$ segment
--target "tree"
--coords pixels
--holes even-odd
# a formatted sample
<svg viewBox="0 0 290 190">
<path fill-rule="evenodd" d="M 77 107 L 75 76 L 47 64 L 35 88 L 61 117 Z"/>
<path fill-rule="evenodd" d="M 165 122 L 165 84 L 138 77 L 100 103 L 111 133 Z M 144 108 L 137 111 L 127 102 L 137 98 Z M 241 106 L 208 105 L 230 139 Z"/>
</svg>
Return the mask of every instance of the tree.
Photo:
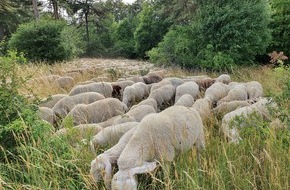
<svg viewBox="0 0 290 190">
<path fill-rule="evenodd" d="M 38 20 L 39 18 L 39 14 L 37 4 L 37 0 L 32 0 L 33 7 L 35 19 Z"/>
<path fill-rule="evenodd" d="M 283 51 L 285 55 L 290 56 L 290 5 L 290 1 L 288 0 L 272 0 L 271 3 L 271 7 L 273 12 L 272 16 L 272 20 L 270 26 L 272 30 L 272 35 L 273 39 L 268 51 Z"/>
<path fill-rule="evenodd" d="M 150 53 L 151 58 L 158 62 L 160 60 L 179 65 L 190 67 L 198 67 L 218 69 L 229 67 L 234 63 L 239 64 L 244 64 L 251 63 L 254 59 L 256 55 L 265 53 L 271 39 L 270 31 L 268 27 L 270 19 L 269 6 L 266 0 L 245 1 L 231 0 L 225 0 L 221 1 L 211 0 L 205 1 L 197 0 L 198 9 L 195 17 L 188 26 L 184 25 L 177 27 L 173 27 L 171 32 L 166 35 L 163 42 L 159 44 L 158 48 Z M 171 55 L 173 56 L 158 58 L 157 51 L 164 55 Z M 175 39 L 180 39 L 180 42 L 175 40 L 174 43 L 166 38 Z M 177 35 L 187 34 L 181 38 Z"/>
<path fill-rule="evenodd" d="M 141 58 L 145 58 L 146 52 L 153 48 L 154 47 L 162 40 L 163 36 L 168 30 L 170 23 L 166 22 L 166 19 L 164 18 L 155 11 L 154 12 L 153 6 L 147 3 L 144 3 L 142 7 L 142 11 L 138 14 L 138 23 L 136 29 L 134 33 L 135 45 L 136 52 L 139 57 Z"/>
</svg>

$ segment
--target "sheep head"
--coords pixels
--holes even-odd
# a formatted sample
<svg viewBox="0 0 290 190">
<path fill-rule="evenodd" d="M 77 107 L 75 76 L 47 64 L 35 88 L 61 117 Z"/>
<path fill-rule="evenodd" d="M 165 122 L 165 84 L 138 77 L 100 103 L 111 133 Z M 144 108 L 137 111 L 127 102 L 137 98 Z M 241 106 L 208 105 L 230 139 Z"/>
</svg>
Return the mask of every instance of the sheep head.
<svg viewBox="0 0 290 190">
<path fill-rule="evenodd" d="M 104 154 L 100 154 L 100 155 L 95 158 L 97 159 L 95 159 L 91 162 L 91 166 L 90 173 L 97 182 L 103 179 L 105 181 L 106 185 L 110 184 L 111 179 L 112 171 L 111 163 L 109 162 L 109 158 L 108 156 Z"/>
<path fill-rule="evenodd" d="M 121 169 L 113 176 L 112 183 L 112 190 L 125 190 L 123 189 L 130 190 L 137 190 L 137 187 L 138 183 L 135 175 L 137 174 L 146 173 L 152 172 L 157 166 L 155 161 L 153 162 L 144 162 L 142 166 L 135 167 L 130 169 L 123 170 Z"/>
</svg>

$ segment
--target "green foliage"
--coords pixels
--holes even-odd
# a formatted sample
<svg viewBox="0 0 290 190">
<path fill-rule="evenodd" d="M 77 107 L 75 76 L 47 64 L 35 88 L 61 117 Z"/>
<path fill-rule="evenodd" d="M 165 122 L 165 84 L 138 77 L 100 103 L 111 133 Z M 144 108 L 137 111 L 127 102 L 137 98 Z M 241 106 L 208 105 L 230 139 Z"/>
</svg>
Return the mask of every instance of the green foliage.
<svg viewBox="0 0 290 190">
<path fill-rule="evenodd" d="M 142 11 L 138 14 L 138 23 L 136 27 L 136 29 L 134 33 L 135 45 L 135 49 L 138 56 L 138 57 L 143 58 L 146 56 L 146 52 L 150 50 L 154 47 L 162 40 L 163 36 L 168 30 L 169 26 L 170 26 L 168 22 L 156 12 L 154 10 L 152 6 L 146 3 L 144 3 L 142 7 Z"/>
<path fill-rule="evenodd" d="M 190 47 L 191 43 L 189 39 L 191 38 L 191 28 L 188 26 L 178 26 L 174 28 L 173 28 L 164 36 L 163 41 L 159 43 L 157 48 L 153 48 L 152 50 L 148 52 L 148 56 L 150 57 L 150 61 L 154 62 L 158 64 L 170 66 L 168 65 L 180 65 L 184 67 L 188 67 L 192 66 L 193 62 L 192 61 L 194 58 L 194 54 L 192 54 L 192 51 Z"/>
<path fill-rule="evenodd" d="M 17 56 L 17 52 L 10 51 L 7 56 L 4 57 L 0 57 L 0 125 L 5 125 L 13 121 L 17 118 L 18 118 L 18 113 L 25 104 L 25 100 L 24 97 L 19 94 L 18 90 L 23 84 L 25 80 L 25 79 L 19 76 L 18 75 L 17 70 L 18 72 L 18 64 L 22 63 L 21 64 L 26 62 L 25 57 L 24 59 L 23 55 Z"/>
<path fill-rule="evenodd" d="M 267 2 L 263 0 L 242 2 L 240 1 L 217 1 L 219 2 L 213 1 L 204 1 L 198 2 L 199 7 L 197 11 L 196 18 L 187 26 L 181 26 L 170 29 L 174 32 L 168 32 L 165 36 L 162 43 L 158 45 L 158 52 L 163 55 L 170 55 L 170 57 L 162 57 L 161 59 L 169 60 L 171 63 L 183 66 L 192 67 L 203 67 L 215 69 L 228 68 L 234 63 L 237 64 L 244 64 L 251 63 L 254 59 L 256 55 L 265 53 L 265 51 L 270 41 L 270 31 L 267 27 L 269 22 L 269 12 Z M 178 41 L 174 38 L 182 38 L 181 43 L 177 43 Z M 153 61 L 158 61 L 159 59 L 152 58 Z M 179 31 L 186 31 L 186 35 L 182 32 Z"/>
<path fill-rule="evenodd" d="M 26 56 L 29 60 L 36 61 L 46 61 L 52 63 L 59 61 L 66 60 L 73 58 L 78 55 L 81 51 L 81 44 L 80 38 L 77 32 L 73 28 L 66 26 L 66 23 L 62 21 L 42 20 L 38 22 L 34 21 L 26 24 L 20 25 L 16 33 L 14 33 L 9 41 L 10 48 L 15 49 L 20 52 L 24 52 Z"/>
<path fill-rule="evenodd" d="M 112 49 L 114 56 L 121 56 L 127 58 L 136 58 L 135 48 L 134 33 L 134 32 L 136 28 L 136 18 L 131 16 L 130 16 L 120 21 L 116 27 L 114 34 L 114 45 Z"/>
<path fill-rule="evenodd" d="M 86 45 L 85 56 L 96 57 L 96 56 L 101 57 L 106 56 L 110 56 L 111 54 L 109 50 L 113 45 L 113 34 L 114 20 L 113 15 L 108 13 L 102 16 L 97 24 L 89 24 L 89 40 Z"/>
<path fill-rule="evenodd" d="M 290 5 L 290 1 L 288 0 L 272 0 L 270 1 L 273 14 L 272 15 L 272 20 L 270 24 L 270 28 L 272 29 L 272 43 L 271 43 L 268 51 L 271 52 L 276 50 L 277 51 L 283 51 L 288 57 L 290 54 Z"/>
<path fill-rule="evenodd" d="M 45 127 L 47 127 L 47 124 L 40 121 L 39 120 L 36 107 L 29 104 L 25 97 L 19 93 L 19 88 L 23 87 L 26 79 L 18 75 L 18 64 L 24 64 L 26 60 L 21 53 L 18 57 L 16 52 L 9 51 L 7 56 L 3 57 L 0 57 L 0 121 L 0 135 L 1 149 L 4 150 L 0 152 L 0 161 L 3 161 L 5 152 L 16 153 L 19 143 L 24 142 L 31 142 L 32 139 L 40 137 L 44 137 L 45 131 Z"/>
</svg>

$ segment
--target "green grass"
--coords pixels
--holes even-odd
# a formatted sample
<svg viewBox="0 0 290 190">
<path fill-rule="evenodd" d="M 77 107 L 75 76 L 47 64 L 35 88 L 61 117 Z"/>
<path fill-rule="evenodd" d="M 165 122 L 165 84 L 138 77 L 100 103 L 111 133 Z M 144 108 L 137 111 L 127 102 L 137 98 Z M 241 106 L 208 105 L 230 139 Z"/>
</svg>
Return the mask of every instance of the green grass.
<svg viewBox="0 0 290 190">
<path fill-rule="evenodd" d="M 290 147 L 289 98 L 287 95 L 289 88 L 285 84 L 290 80 L 289 70 L 277 71 L 270 68 L 255 67 L 251 68 L 241 68 L 234 70 L 231 76 L 234 81 L 245 81 L 256 80 L 262 83 L 266 96 L 274 96 L 278 103 L 279 107 L 279 112 L 273 119 L 277 116 L 282 120 L 281 129 L 269 128 L 270 122 L 262 121 L 256 118 L 253 122 L 248 122 L 246 127 L 240 133 L 243 139 L 240 144 L 229 144 L 224 138 L 220 130 L 221 118 L 213 118 L 207 122 L 205 127 L 206 143 L 206 148 L 201 155 L 200 163 L 198 163 L 195 148 L 177 157 L 173 163 L 163 163 L 153 174 L 139 175 L 138 178 L 140 190 L 150 189 L 154 190 L 165 189 L 204 189 L 227 190 L 238 189 L 243 190 L 247 189 L 268 190 L 286 190 L 290 189 Z M 94 189 L 106 189 L 103 182 L 95 183 L 89 175 L 90 163 L 95 156 L 90 150 L 88 145 L 75 140 L 73 133 L 66 138 L 55 137 L 51 134 L 47 134 L 44 138 L 38 139 L 32 142 L 19 144 L 18 155 L 13 155 L 5 150 L 1 149 L 0 151 L 4 151 L 6 160 L 0 163 L 0 190 L 5 189 Z M 169 76 L 196 75 L 200 73 L 185 72 L 181 70 L 170 70 Z M 216 76 L 220 73 L 208 73 L 209 76 Z M 105 149 L 98 149 L 97 154 L 102 153 Z"/>
</svg>

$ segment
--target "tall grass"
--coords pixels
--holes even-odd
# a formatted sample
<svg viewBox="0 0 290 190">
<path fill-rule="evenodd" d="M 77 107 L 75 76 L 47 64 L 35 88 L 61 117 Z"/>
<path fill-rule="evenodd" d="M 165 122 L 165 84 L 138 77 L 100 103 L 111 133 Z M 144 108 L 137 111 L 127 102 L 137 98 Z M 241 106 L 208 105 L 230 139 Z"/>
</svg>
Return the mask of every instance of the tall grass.
<svg viewBox="0 0 290 190">
<path fill-rule="evenodd" d="M 148 189 L 156 190 L 163 189 L 222 189 L 229 189 L 286 190 L 290 189 L 290 155 L 289 98 L 286 94 L 289 89 L 285 84 L 290 80 L 289 70 L 278 71 L 264 67 L 255 67 L 251 68 L 241 68 L 234 70 L 231 76 L 234 81 L 246 82 L 252 80 L 262 82 L 266 96 L 274 96 L 279 103 L 279 118 L 284 122 L 273 128 L 269 127 L 270 123 L 254 117 L 240 133 L 243 140 L 238 144 L 229 144 L 223 136 L 220 129 L 221 122 L 218 116 L 205 123 L 206 141 L 206 149 L 201 153 L 200 162 L 198 162 L 195 148 L 177 157 L 173 163 L 161 163 L 159 168 L 152 174 L 138 175 L 139 189 L 143 190 Z M 6 160 L 0 164 L 0 189 L 105 189 L 104 182 L 97 183 L 89 176 L 90 162 L 95 156 L 90 150 L 88 144 L 76 141 L 73 132 L 67 137 L 58 137 L 48 134 L 43 138 L 36 140 L 31 143 L 23 143 L 19 145 L 18 155 L 14 155 L 2 149 L 6 155 Z M 169 70 L 168 76 L 178 76 L 204 74 L 178 70 Z M 38 68 L 40 73 L 47 73 L 46 66 Z M 210 76 L 216 76 L 220 73 L 206 73 Z M 98 149 L 97 154 L 102 152 L 106 149 Z M 32 69 L 27 66 L 27 70 Z M 27 73 L 23 68 L 23 73 Z"/>
</svg>

